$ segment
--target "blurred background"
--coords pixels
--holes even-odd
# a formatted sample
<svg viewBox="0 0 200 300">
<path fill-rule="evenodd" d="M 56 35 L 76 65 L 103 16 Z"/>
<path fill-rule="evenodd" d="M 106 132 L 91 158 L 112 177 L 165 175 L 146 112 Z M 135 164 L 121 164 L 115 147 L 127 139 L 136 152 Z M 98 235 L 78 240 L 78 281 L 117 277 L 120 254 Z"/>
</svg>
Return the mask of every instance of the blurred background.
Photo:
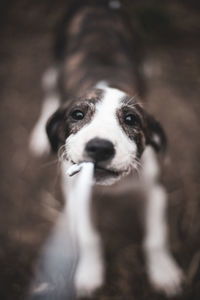
<svg viewBox="0 0 200 300">
<path fill-rule="evenodd" d="M 1 198 L 0 203 L 0 300 L 24 299 L 29 285 L 33 277 L 35 264 L 38 259 L 42 246 L 56 221 L 63 206 L 63 202 L 59 187 L 59 171 L 54 155 L 38 159 L 32 157 L 28 149 L 29 136 L 39 114 L 43 95 L 40 82 L 42 74 L 53 61 L 52 50 L 55 28 L 67 9 L 68 0 L 17 0 L 0 1 L 0 138 L 1 142 L 0 155 L 1 178 L 0 185 Z M 175 299 L 200 299 L 200 145 L 199 128 L 200 116 L 200 87 L 200 5 L 198 1 L 191 0 L 155 1 L 128 1 L 122 0 L 122 4 L 130 16 L 131 24 L 139 36 L 142 56 L 142 71 L 145 87 L 143 96 L 147 101 L 148 108 L 163 124 L 169 139 L 169 158 L 165 168 L 163 177 L 169 197 L 168 214 L 171 250 L 186 274 L 186 281 L 183 294 Z M 131 204 L 132 200 L 128 192 L 120 191 L 110 194 L 105 192 L 95 199 L 97 222 L 104 242 L 106 265 L 106 285 L 94 295 L 94 299 L 102 300 L 135 299 L 166 299 L 163 295 L 156 294 L 151 288 L 147 280 L 141 245 L 143 234 L 137 211 Z"/>
</svg>

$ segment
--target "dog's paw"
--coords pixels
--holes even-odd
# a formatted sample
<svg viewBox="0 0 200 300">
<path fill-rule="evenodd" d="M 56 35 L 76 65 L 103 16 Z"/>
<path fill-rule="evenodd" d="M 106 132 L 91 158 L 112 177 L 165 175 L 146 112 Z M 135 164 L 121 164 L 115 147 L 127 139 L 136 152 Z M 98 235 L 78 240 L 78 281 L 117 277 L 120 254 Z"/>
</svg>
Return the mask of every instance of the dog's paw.
<svg viewBox="0 0 200 300">
<path fill-rule="evenodd" d="M 168 297 L 173 296 L 180 293 L 182 290 L 182 285 L 184 278 L 183 272 L 182 271 L 170 254 L 166 251 L 155 251 L 155 253 L 151 253 L 148 260 L 148 271 L 149 279 L 152 285 L 157 291 L 164 292 Z"/>
<path fill-rule="evenodd" d="M 36 124 L 30 136 L 29 145 L 29 149 L 32 155 L 33 155 L 36 157 L 40 157 L 50 152 L 50 147 L 47 135 L 45 131 L 45 126 L 43 126 L 40 124 Z"/>
<path fill-rule="evenodd" d="M 77 269 L 75 275 L 75 285 L 76 293 L 78 297 L 91 297 L 94 291 L 99 288 L 103 285 L 103 266 L 101 262 L 96 260 L 94 261 L 90 261 L 89 258 L 87 259 L 81 259 L 79 263 L 78 264 Z"/>
</svg>

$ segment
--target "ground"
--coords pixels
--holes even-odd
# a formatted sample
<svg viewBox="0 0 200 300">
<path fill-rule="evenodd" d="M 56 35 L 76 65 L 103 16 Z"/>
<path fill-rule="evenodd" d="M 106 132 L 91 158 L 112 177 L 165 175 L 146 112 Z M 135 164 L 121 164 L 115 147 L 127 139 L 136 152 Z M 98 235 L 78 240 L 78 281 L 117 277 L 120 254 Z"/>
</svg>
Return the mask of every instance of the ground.
<svg viewBox="0 0 200 300">
<path fill-rule="evenodd" d="M 53 33 L 57 23 L 63 14 L 67 1 L 61 0 L 56 1 L 50 0 L 39 1 L 23 0 L 0 2 L 0 41 L 0 111 L 1 167 L 0 238 L 1 243 L 0 254 L 0 296 L 1 300 L 24 299 L 34 273 L 34 267 L 43 244 L 56 221 L 63 204 L 59 188 L 59 175 L 55 156 L 51 156 L 40 159 L 33 158 L 27 149 L 29 135 L 38 116 L 43 95 L 40 84 L 40 79 L 43 72 L 52 62 L 52 51 Z M 195 1 L 164 1 L 160 2 L 151 0 L 147 2 L 143 1 L 123 1 L 130 15 L 132 23 L 140 38 L 143 54 L 143 72 L 146 86 L 144 96 L 149 109 L 162 123 L 169 139 L 169 150 L 164 167 L 163 177 L 169 197 L 168 214 L 171 250 L 184 271 L 186 277 L 183 292 L 177 299 L 200 299 L 200 242 L 199 238 L 200 228 L 200 168 L 199 164 L 200 154 L 199 123 L 200 104 L 199 100 L 200 66 L 200 42 L 198 38 L 200 27 L 199 19 L 200 15 L 199 4 Z M 99 227 L 104 241 L 106 264 L 106 285 L 93 296 L 95 300 L 126 299 L 164 299 L 164 296 L 156 293 L 152 290 L 146 278 L 144 260 L 141 249 L 142 231 L 137 212 L 130 204 L 133 200 L 130 195 L 116 192 L 112 197 L 106 194 L 95 201 Z"/>
</svg>

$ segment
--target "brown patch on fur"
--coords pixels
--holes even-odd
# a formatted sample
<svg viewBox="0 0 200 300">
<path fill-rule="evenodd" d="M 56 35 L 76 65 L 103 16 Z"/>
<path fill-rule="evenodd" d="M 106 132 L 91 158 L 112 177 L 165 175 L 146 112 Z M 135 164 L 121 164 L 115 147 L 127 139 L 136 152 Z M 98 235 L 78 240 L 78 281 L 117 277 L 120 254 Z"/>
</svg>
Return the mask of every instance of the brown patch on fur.
<svg viewBox="0 0 200 300">
<path fill-rule="evenodd" d="M 142 109 L 138 103 L 136 103 L 134 99 L 129 97 L 127 97 L 122 100 L 122 107 L 118 110 L 117 115 L 120 124 L 122 128 L 128 137 L 132 140 L 134 140 L 137 145 L 137 157 L 139 158 L 141 155 L 144 149 L 146 140 L 145 137 L 145 120 L 141 109 Z M 127 125 L 125 122 L 125 117 L 131 113 L 134 117 L 135 115 L 136 123 L 133 125 Z"/>
<path fill-rule="evenodd" d="M 83 79 L 85 75 L 84 70 L 78 68 L 75 73 L 76 73 L 76 77 L 73 76 L 73 73 L 75 72 L 70 71 L 71 76 L 65 73 L 63 77 L 63 80 L 66 81 L 65 87 L 67 88 L 66 93 L 68 89 L 68 91 L 73 91 L 75 92 L 71 93 L 68 92 L 69 96 L 70 97 L 77 96 L 77 97 L 81 96 L 82 92 L 83 94 L 85 90 L 86 89 L 90 86 L 86 84 L 88 83 L 86 82 L 84 83 L 86 87 L 84 88 L 82 87 L 81 82 Z M 74 69 L 73 71 L 75 71 Z"/>
<path fill-rule="evenodd" d="M 67 126 L 69 129 L 69 134 L 73 133 L 74 134 L 79 131 L 82 127 L 90 122 L 96 110 L 96 103 L 100 101 L 101 100 L 103 95 L 103 91 L 95 88 L 87 92 L 75 102 L 76 101 L 71 102 L 71 105 L 69 109 L 68 107 L 68 111 L 66 116 L 67 122 Z M 73 119 L 71 115 L 74 110 L 76 110 L 76 109 L 80 110 L 84 113 L 84 117 L 83 119 L 78 121 Z"/>
<path fill-rule="evenodd" d="M 81 102 L 74 106 L 69 113 L 68 118 L 67 116 L 68 124 L 68 125 L 70 129 L 70 134 L 74 134 L 79 131 L 82 127 L 90 122 L 95 112 L 95 107 L 94 105 L 89 103 L 86 101 L 81 101 Z M 84 118 L 81 120 L 74 120 L 71 115 L 71 114 L 75 109 L 82 110 L 80 111 L 84 112 Z"/>
<path fill-rule="evenodd" d="M 88 91 L 80 97 L 71 98 L 62 105 L 50 118 L 47 123 L 46 129 L 53 151 L 55 152 L 64 144 L 66 139 L 70 134 L 74 134 L 80 130 L 84 126 L 90 122 L 95 112 L 96 108 L 96 103 L 102 99 L 103 93 L 104 92 L 100 89 L 95 88 Z M 72 114 L 76 110 L 80 110 L 84 113 L 84 118 L 80 120 L 74 119 Z"/>
<path fill-rule="evenodd" d="M 74 53 L 74 54 L 70 56 L 70 60 L 67 61 L 67 67 L 69 71 L 69 72 L 73 72 L 73 71 L 77 70 L 84 58 L 84 54 L 79 52 L 78 52 Z"/>
<path fill-rule="evenodd" d="M 129 94 L 135 94 L 136 86 L 135 70 L 134 70 L 132 42 L 133 38 L 131 31 L 127 28 L 127 24 L 123 18 L 121 13 L 111 10 L 105 5 L 100 3 L 96 6 L 94 2 L 90 2 L 89 6 L 80 8 L 75 11 L 66 29 L 68 37 L 68 41 L 65 47 L 65 57 L 63 66 L 60 77 L 61 89 L 64 95 L 63 99 L 73 96 L 79 96 L 95 86 L 100 81 L 105 80 L 111 86 L 122 90 Z"/>
<path fill-rule="evenodd" d="M 102 99 L 103 94 L 103 90 L 96 88 L 95 88 L 91 90 L 86 93 L 86 96 L 87 100 L 90 100 L 90 102 L 96 103 L 100 100 Z"/>
<path fill-rule="evenodd" d="M 71 35 L 75 35 L 79 33 L 81 29 L 81 26 L 85 18 L 85 15 L 87 15 L 90 9 L 87 7 L 83 9 L 82 9 L 81 13 L 78 13 L 73 19 L 71 23 L 71 26 L 69 27 L 69 31 Z"/>
</svg>

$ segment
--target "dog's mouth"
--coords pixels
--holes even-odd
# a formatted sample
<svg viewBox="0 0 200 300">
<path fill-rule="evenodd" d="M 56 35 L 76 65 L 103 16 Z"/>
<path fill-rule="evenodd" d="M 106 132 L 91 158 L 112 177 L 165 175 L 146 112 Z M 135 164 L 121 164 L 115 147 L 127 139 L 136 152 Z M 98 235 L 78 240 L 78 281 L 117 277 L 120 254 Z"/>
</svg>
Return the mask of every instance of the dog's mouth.
<svg viewBox="0 0 200 300">
<path fill-rule="evenodd" d="M 105 178 L 107 179 L 108 177 L 112 177 L 116 178 L 120 176 L 120 172 L 112 169 L 108 169 L 100 166 L 97 164 L 95 166 L 95 177 L 97 180 L 100 179 L 101 179 L 101 180 Z"/>
<path fill-rule="evenodd" d="M 94 169 L 94 176 L 97 182 L 98 181 L 103 181 L 105 179 L 112 178 L 116 178 L 121 176 L 122 170 L 120 173 L 120 171 L 109 168 L 107 168 L 103 167 L 96 163 L 95 162 Z M 76 163 L 72 161 L 71 161 L 74 166 Z M 75 172 L 75 174 L 80 171 Z"/>
</svg>

